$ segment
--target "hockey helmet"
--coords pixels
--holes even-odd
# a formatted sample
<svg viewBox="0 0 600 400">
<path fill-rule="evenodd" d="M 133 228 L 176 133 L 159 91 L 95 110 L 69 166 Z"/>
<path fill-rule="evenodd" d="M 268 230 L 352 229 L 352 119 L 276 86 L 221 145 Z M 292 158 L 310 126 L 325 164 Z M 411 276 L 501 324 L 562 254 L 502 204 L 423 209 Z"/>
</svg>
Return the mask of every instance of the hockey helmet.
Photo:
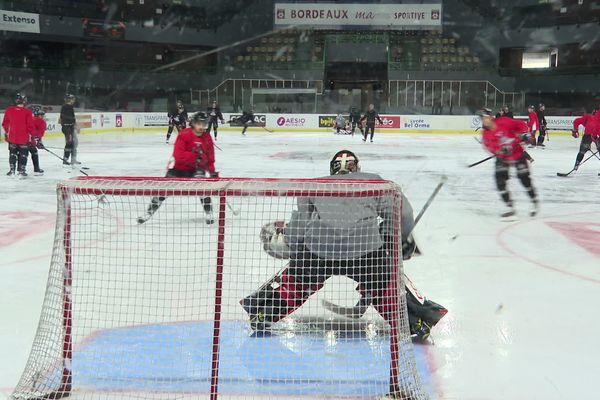
<svg viewBox="0 0 600 400">
<path fill-rule="evenodd" d="M 359 159 L 354 153 L 348 150 L 341 150 L 336 153 L 332 159 L 330 163 L 330 175 L 347 174 L 360 171 Z"/>
<path fill-rule="evenodd" d="M 14 103 L 18 105 L 27 103 L 27 97 L 24 95 L 20 93 L 15 94 Z"/>
<path fill-rule="evenodd" d="M 64 97 L 64 102 L 68 104 L 74 104 L 76 100 L 76 99 L 75 95 L 71 94 L 66 94 Z"/>
<path fill-rule="evenodd" d="M 32 110 L 33 115 L 37 117 L 40 117 L 45 115 L 45 113 L 43 109 L 39 106 L 34 106 Z"/>
<path fill-rule="evenodd" d="M 204 128 L 206 126 L 208 118 L 206 113 L 204 112 L 196 112 L 190 117 L 189 122 L 189 123 L 192 128 L 195 124 L 202 123 L 204 124 Z"/>
<path fill-rule="evenodd" d="M 488 108 L 482 108 L 478 111 L 477 115 L 482 118 L 485 117 L 493 117 L 494 115 L 492 110 Z"/>
</svg>

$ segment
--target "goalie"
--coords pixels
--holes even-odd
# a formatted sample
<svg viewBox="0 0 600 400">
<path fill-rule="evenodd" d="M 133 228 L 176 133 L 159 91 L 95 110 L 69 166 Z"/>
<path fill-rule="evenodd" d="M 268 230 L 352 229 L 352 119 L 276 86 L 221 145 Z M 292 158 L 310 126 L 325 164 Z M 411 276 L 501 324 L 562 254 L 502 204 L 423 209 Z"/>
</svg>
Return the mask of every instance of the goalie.
<svg viewBox="0 0 600 400">
<path fill-rule="evenodd" d="M 313 294 L 322 288 L 328 278 L 335 275 L 346 276 L 358 283 L 362 303 L 373 306 L 388 323 L 393 317 L 395 294 L 396 290 L 391 280 L 393 270 L 389 252 L 392 248 L 393 227 L 392 223 L 393 207 L 391 200 L 383 197 L 375 198 L 350 198 L 311 197 L 298 199 L 298 210 L 293 212 L 288 224 L 280 221 L 264 226 L 260 234 L 265 250 L 272 256 L 289 260 L 289 265 L 278 275 L 266 283 L 254 293 L 239 301 L 250 317 L 251 328 L 258 333 L 268 331 L 272 325 L 298 308 Z M 407 291 L 407 300 L 411 334 L 424 341 L 429 335 L 431 329 L 447 312 L 446 308 Z M 343 150 L 335 154 L 330 163 L 330 176 L 323 179 L 339 180 L 383 180 L 379 175 L 360 172 L 358 159 L 351 151 Z M 403 197 L 401 225 L 404 259 L 410 258 L 416 247 L 410 236 L 414 223 L 412 209 L 407 199 Z"/>
<path fill-rule="evenodd" d="M 349 124 L 341 113 L 339 113 L 336 118 L 334 124 L 334 133 L 339 134 L 347 135 L 352 133 L 350 130 Z"/>
</svg>

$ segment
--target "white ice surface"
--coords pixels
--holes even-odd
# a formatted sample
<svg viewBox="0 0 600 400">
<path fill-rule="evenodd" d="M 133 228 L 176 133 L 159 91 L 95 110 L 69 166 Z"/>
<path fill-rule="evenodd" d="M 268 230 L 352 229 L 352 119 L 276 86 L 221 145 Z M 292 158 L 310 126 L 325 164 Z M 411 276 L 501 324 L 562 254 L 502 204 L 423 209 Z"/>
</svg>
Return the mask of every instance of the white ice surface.
<svg viewBox="0 0 600 400">
<path fill-rule="evenodd" d="M 375 172 L 400 183 L 417 211 L 443 175 L 449 176 L 447 184 L 415 232 L 424 255 L 405 264 L 406 273 L 426 295 L 451 310 L 433 332 L 435 344 L 428 347 L 436 399 L 486 400 L 491 399 L 599 399 L 598 383 L 600 347 L 595 344 L 600 325 L 597 315 L 600 298 L 600 215 L 597 204 L 600 197 L 600 161 L 592 159 L 572 178 L 557 178 L 555 172 L 567 172 L 571 168 L 579 143 L 570 138 L 553 136 L 546 149 L 534 149 L 533 180 L 541 196 L 542 214 L 533 220 L 525 216 L 530 204 L 516 178 L 509 182 L 521 217 L 516 223 L 500 222 L 498 215 L 502 209 L 493 181 L 493 161 L 468 170 L 465 166 L 487 155 L 469 135 L 377 135 L 373 144 L 360 142 L 360 138 L 323 134 L 283 133 L 269 134 L 252 132 L 245 138 L 234 132 L 222 132 L 218 140 L 217 165 L 223 176 L 264 177 L 315 177 L 327 174 L 330 157 L 336 151 L 346 147 L 360 155 L 363 170 Z M 54 188 L 57 181 L 72 176 L 60 166 L 60 161 L 42 150 L 41 161 L 46 176 L 18 180 L 0 176 L 0 398 L 8 396 L 23 370 L 37 326 L 50 260 L 56 204 Z M 80 137 L 80 157 L 92 175 L 162 176 L 171 151 L 162 134 L 105 134 Z M 553 227 L 560 225 L 567 230 L 585 228 L 574 240 Z M 7 151 L 0 152 L 0 164 L 8 170 Z M 48 139 L 45 145 L 59 148 L 63 139 Z"/>
</svg>

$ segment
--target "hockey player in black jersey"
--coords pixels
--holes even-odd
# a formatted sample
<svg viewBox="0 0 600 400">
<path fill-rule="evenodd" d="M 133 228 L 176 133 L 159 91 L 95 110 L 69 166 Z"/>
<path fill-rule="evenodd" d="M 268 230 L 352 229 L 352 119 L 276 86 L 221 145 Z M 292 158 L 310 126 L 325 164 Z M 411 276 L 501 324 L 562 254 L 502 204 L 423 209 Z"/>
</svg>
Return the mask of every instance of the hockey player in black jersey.
<svg viewBox="0 0 600 400">
<path fill-rule="evenodd" d="M 65 137 L 65 143 L 63 161 L 63 165 L 73 165 L 80 164 L 77 160 L 77 150 L 78 144 L 76 118 L 75 119 L 74 105 L 76 101 L 76 97 L 71 94 L 67 94 L 64 99 L 64 103 L 60 112 L 59 123 L 61 126 L 61 130 Z"/>
<path fill-rule="evenodd" d="M 242 135 L 246 136 L 245 135 L 248 126 L 254 123 L 254 117 L 253 110 L 249 110 L 251 111 L 243 111 L 241 118 L 240 116 L 238 121 L 243 124 L 243 126 Z"/>
<path fill-rule="evenodd" d="M 208 107 L 206 112 L 209 118 L 208 123 L 208 132 L 210 132 L 212 127 L 214 134 L 214 138 L 216 142 L 218 133 L 218 126 L 219 120 L 222 124 L 226 122 L 225 121 L 222 114 L 219 106 L 216 101 L 213 101 L 211 107 Z"/>
<path fill-rule="evenodd" d="M 545 147 L 544 143 L 546 135 L 547 129 L 547 122 L 545 118 L 545 105 L 542 103 L 540 103 L 537 111 L 537 115 L 539 124 L 539 135 L 537 141 L 537 146 Z"/>
<path fill-rule="evenodd" d="M 358 125 L 362 135 L 363 134 L 364 136 L 363 129 L 360 122 L 361 118 L 361 114 L 357 111 L 355 107 L 350 108 L 349 118 L 349 122 L 351 126 L 351 134 L 354 135 L 355 130 Z"/>
<path fill-rule="evenodd" d="M 360 122 L 366 120 L 366 124 L 365 129 L 363 133 L 363 141 L 366 141 L 370 131 L 370 142 L 373 142 L 374 131 L 375 127 L 376 119 L 381 125 L 383 122 L 378 113 L 375 109 L 373 104 L 370 104 L 368 109 L 360 120 Z"/>
<path fill-rule="evenodd" d="M 177 100 L 175 109 L 168 112 L 169 126 L 166 139 L 166 143 L 168 144 L 174 128 L 176 129 L 178 133 L 187 126 L 188 114 L 186 108 L 181 100 Z"/>
</svg>

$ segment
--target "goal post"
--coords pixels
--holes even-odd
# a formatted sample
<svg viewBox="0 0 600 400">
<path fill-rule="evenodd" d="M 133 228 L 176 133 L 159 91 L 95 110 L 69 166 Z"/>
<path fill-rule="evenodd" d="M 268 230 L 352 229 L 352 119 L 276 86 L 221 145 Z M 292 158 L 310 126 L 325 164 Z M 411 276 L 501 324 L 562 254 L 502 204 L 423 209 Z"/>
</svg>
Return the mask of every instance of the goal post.
<svg viewBox="0 0 600 400">
<path fill-rule="evenodd" d="M 118 177 L 82 177 L 60 182 L 57 187 L 58 204 L 54 246 L 43 308 L 30 356 L 11 399 L 58 399 L 64 397 L 94 399 L 165 398 L 211 399 L 328 398 L 365 398 L 427 399 L 418 374 L 408 323 L 401 253 L 401 190 L 394 182 L 328 179 L 250 179 L 242 178 L 196 179 Z M 276 221 L 290 222 L 285 232 L 292 254 L 284 259 L 267 254 L 261 228 Z M 243 305 L 266 284 L 275 301 L 268 305 L 268 332 L 253 331 L 249 314 L 258 315 Z M 360 319 L 335 314 L 321 304 L 326 301 L 346 307 L 353 306 L 367 295 L 371 305 Z M 160 208 L 143 225 L 137 222 L 154 197 L 165 198 Z M 214 224 L 205 223 L 206 197 L 211 199 Z M 299 241 L 292 233 L 299 230 L 290 220 L 300 221 L 306 238 Z M 373 223 L 385 225 L 385 234 L 372 231 Z"/>
</svg>

